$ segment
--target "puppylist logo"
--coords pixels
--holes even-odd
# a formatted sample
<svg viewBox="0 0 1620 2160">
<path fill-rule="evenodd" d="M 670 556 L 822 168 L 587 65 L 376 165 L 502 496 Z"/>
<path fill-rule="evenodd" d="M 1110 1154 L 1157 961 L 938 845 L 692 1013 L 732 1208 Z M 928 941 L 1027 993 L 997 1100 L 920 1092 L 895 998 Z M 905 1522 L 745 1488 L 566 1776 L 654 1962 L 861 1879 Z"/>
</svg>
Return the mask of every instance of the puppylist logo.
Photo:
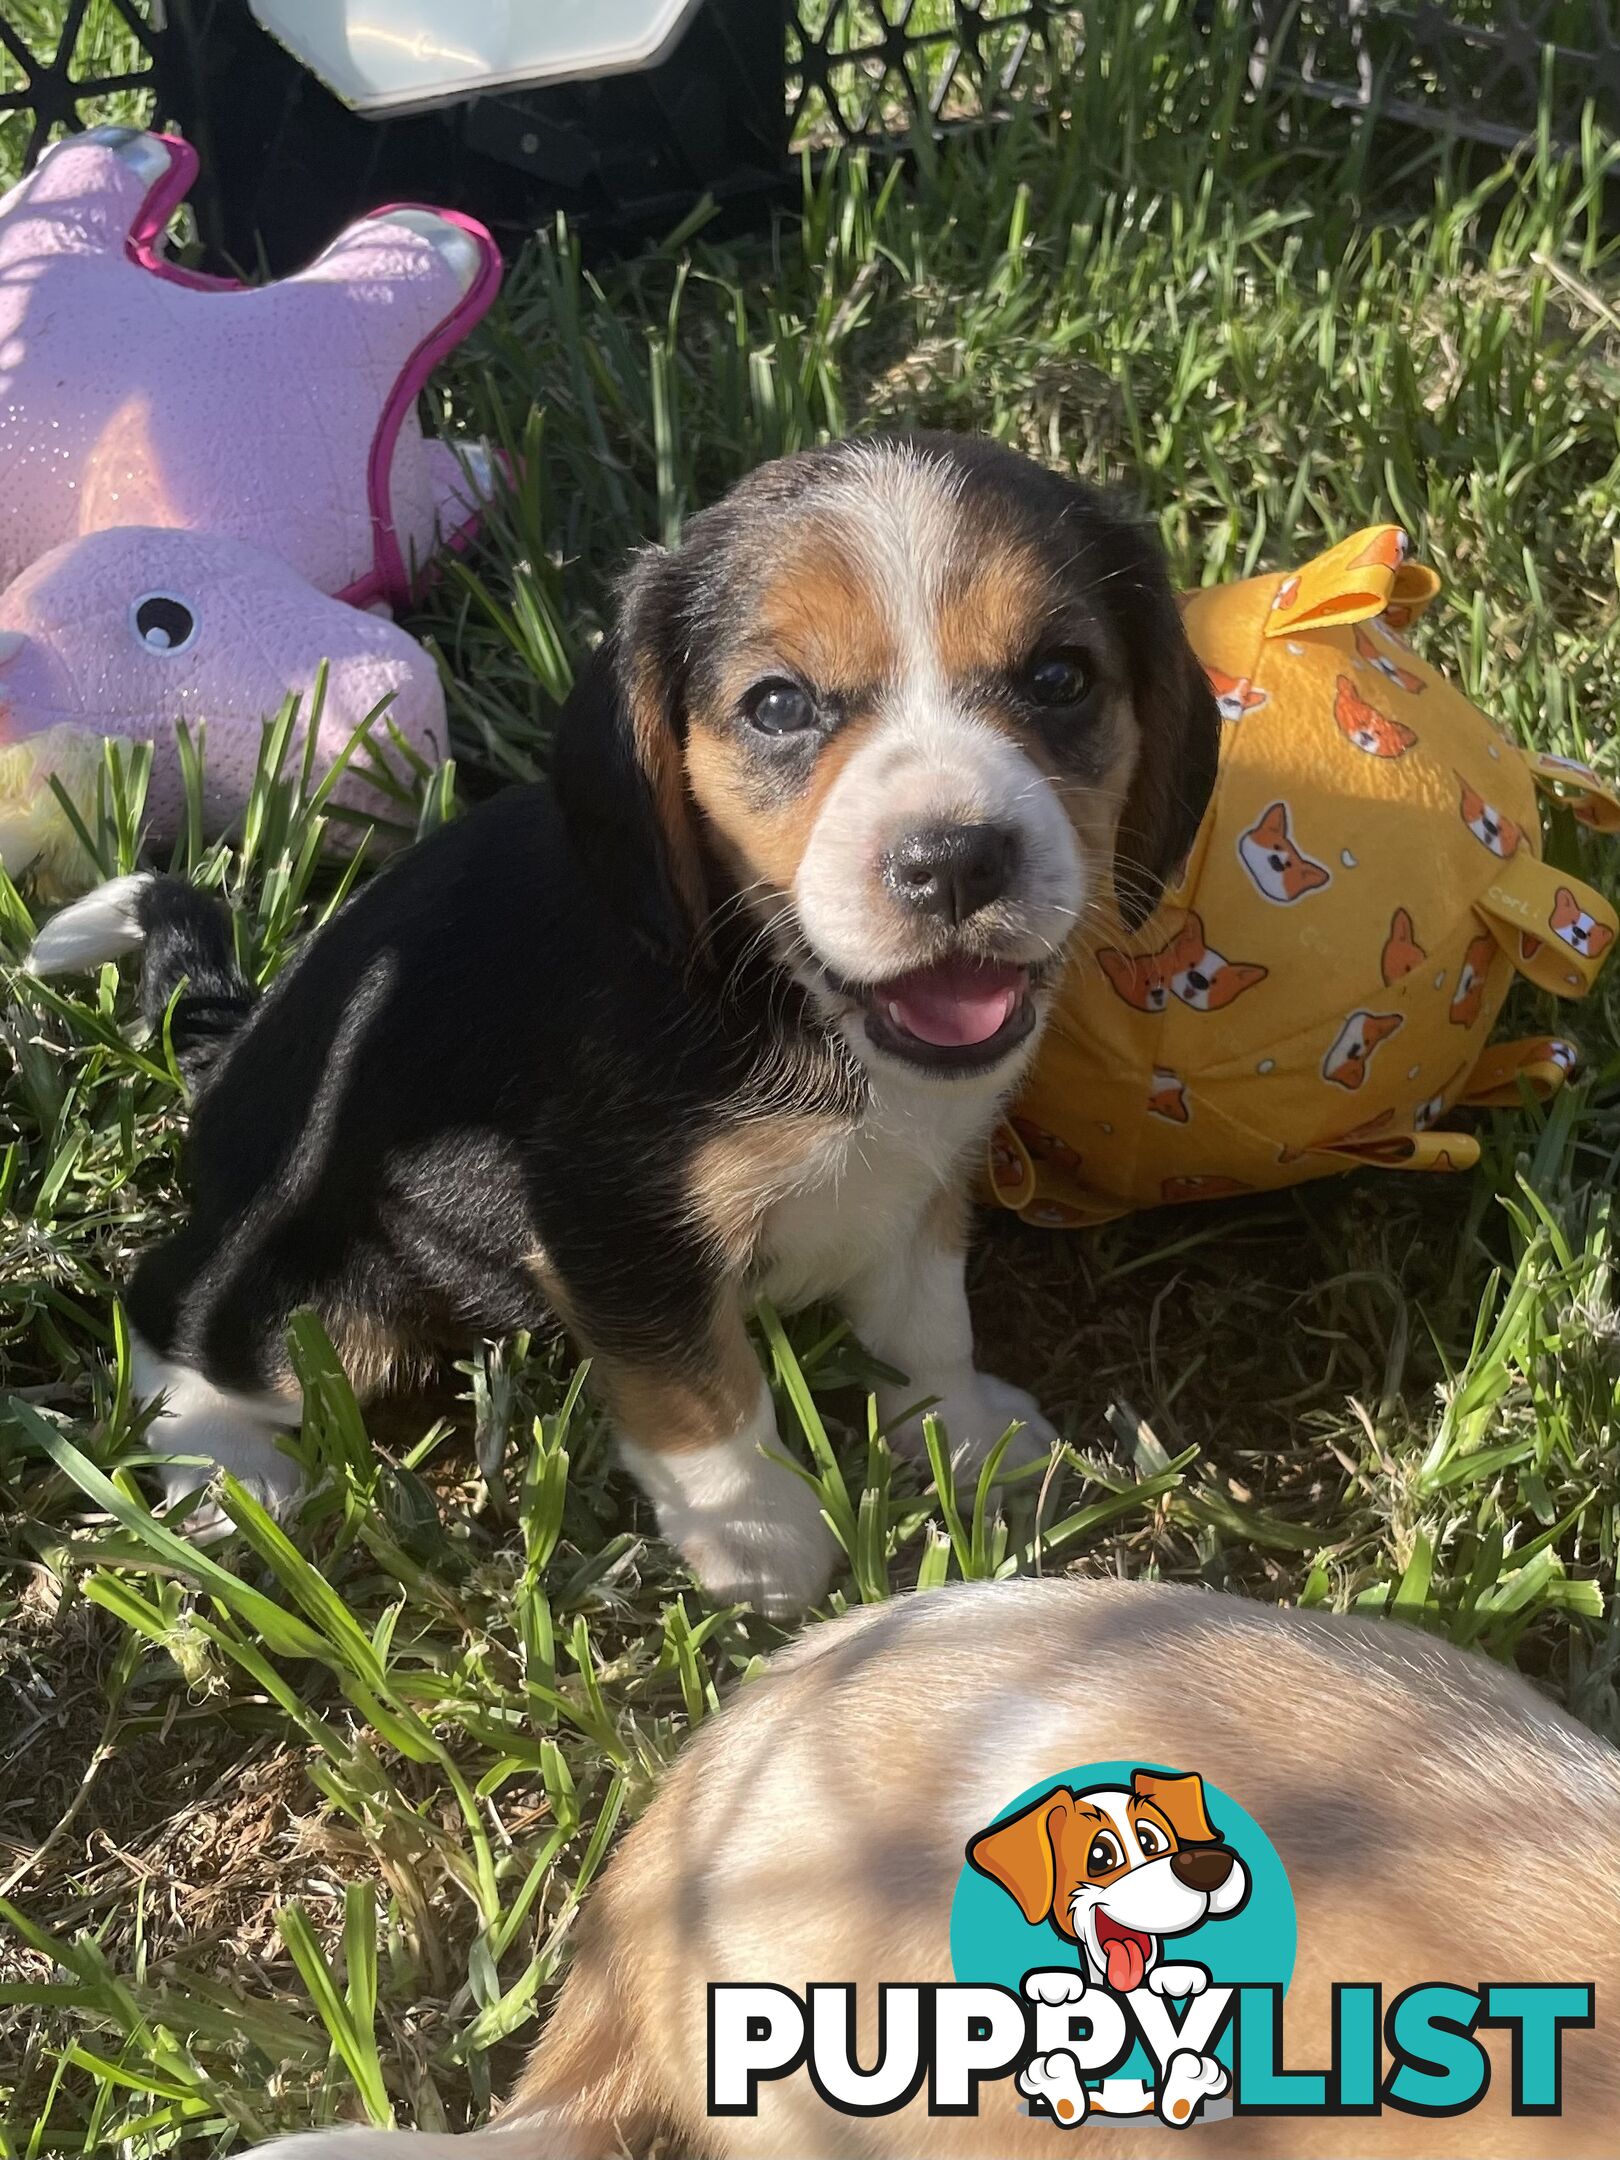
<svg viewBox="0 0 1620 2160">
<path fill-rule="evenodd" d="M 1332 2056 L 1327 2069 L 1287 2068 L 1285 2002 L 1298 1940 L 1294 1902 L 1282 1863 L 1259 1824 L 1197 1772 L 1116 1761 L 1082 1766 L 1022 1793 L 968 1841 L 949 1921 L 953 1984 L 878 1986 L 876 2061 L 858 2060 L 854 1985 L 709 1986 L 709 2112 L 754 2115 L 761 2082 L 804 2073 L 827 2104 L 851 2116 L 893 2113 L 924 2093 L 930 2114 L 977 2114 L 981 2084 L 1012 2079 L 1027 2112 L 1072 2130 L 1091 2117 L 1157 2118 L 1176 2129 L 1228 2115 L 1371 2116 L 1389 2109 L 1418 2116 L 1456 2116 L 1478 2105 L 1490 2086 L 1491 2064 L 1478 2033 L 1496 2027 L 1511 2032 L 1513 2114 L 1559 2114 L 1563 2034 L 1594 2024 L 1594 1989 L 1587 1983 L 1521 1985 L 1447 1979 L 1410 1988 L 1386 2004 L 1378 1979 L 1348 1976 L 1333 1987 Z"/>
</svg>

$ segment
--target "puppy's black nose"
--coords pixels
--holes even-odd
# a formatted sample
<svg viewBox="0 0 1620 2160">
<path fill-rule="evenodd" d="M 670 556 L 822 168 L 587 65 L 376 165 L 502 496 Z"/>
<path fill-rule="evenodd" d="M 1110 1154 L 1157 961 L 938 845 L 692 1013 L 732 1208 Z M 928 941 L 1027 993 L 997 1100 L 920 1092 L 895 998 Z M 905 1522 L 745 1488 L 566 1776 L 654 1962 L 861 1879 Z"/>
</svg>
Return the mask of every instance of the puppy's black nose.
<svg viewBox="0 0 1620 2160">
<path fill-rule="evenodd" d="M 1207 1894 L 1216 1890 L 1228 1879 L 1234 1863 L 1234 1854 L 1223 1846 L 1180 1849 L 1170 1857 L 1171 1871 L 1181 1883 L 1194 1890 Z"/>
<path fill-rule="evenodd" d="M 960 924 L 1000 897 L 1007 888 L 1017 856 L 1017 836 L 1000 824 L 978 823 L 921 828 L 904 835 L 884 857 L 880 867 L 885 884 L 902 905 L 918 913 L 942 917 L 952 925 Z"/>
</svg>

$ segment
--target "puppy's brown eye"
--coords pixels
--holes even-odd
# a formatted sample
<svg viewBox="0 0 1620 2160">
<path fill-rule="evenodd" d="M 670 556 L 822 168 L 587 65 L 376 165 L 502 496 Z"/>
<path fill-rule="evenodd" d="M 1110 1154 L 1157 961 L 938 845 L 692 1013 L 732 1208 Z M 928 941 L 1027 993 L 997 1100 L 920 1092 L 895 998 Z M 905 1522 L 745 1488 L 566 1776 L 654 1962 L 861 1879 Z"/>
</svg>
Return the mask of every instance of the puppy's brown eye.
<svg viewBox="0 0 1620 2160">
<path fill-rule="evenodd" d="M 1086 1857 L 1086 1870 L 1089 1875 L 1095 1876 L 1110 1872 L 1121 1865 L 1124 1857 L 1118 1841 L 1109 1833 L 1101 1832 L 1093 1838 Z"/>
<path fill-rule="evenodd" d="M 1093 671 L 1085 655 L 1071 649 L 1056 649 L 1036 656 L 1025 671 L 1022 685 L 1033 702 L 1047 708 L 1073 707 L 1083 702 L 1093 686 Z"/>
<path fill-rule="evenodd" d="M 799 685 L 784 679 L 772 679 L 755 686 L 744 699 L 744 710 L 752 726 L 768 735 L 778 736 L 802 731 L 815 726 L 817 718 L 815 706 L 809 696 Z"/>
</svg>

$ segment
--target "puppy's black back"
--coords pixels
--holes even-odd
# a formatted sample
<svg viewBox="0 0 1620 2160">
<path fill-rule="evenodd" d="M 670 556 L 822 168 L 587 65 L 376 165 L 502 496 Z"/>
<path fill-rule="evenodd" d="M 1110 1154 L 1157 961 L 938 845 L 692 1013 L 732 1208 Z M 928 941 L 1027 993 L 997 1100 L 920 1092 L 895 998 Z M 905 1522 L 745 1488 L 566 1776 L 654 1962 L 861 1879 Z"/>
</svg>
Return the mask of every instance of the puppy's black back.
<svg viewBox="0 0 1620 2160">
<path fill-rule="evenodd" d="M 194 1112 L 189 1161 L 194 1204 L 186 1229 L 144 1261 L 131 1288 L 131 1315 L 143 1337 L 231 1386 L 260 1388 L 276 1370 L 287 1316 L 306 1302 L 329 1316 L 368 1313 L 431 1335 L 532 1325 L 545 1308 L 541 1279 L 554 1273 L 593 1315 L 597 1339 L 613 1335 L 617 1308 L 649 1349 L 689 1331 L 706 1274 L 684 1207 L 684 1149 L 744 1092 L 770 1023 L 737 980 L 719 997 L 694 992 L 683 960 L 634 932 L 598 864 L 586 860 L 550 787 L 513 788 L 430 837 L 362 889 L 275 982 L 216 1069 Z"/>
</svg>

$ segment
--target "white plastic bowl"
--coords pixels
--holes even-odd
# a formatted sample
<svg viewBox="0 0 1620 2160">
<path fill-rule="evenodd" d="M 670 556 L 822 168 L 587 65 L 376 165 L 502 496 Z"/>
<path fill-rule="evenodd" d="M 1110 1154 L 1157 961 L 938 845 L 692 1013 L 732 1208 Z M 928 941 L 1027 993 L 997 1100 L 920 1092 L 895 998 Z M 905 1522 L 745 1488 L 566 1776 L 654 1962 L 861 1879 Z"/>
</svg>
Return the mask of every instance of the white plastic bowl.
<svg viewBox="0 0 1620 2160">
<path fill-rule="evenodd" d="M 702 0 L 250 0 L 254 17 L 351 108 L 366 113 L 451 102 L 478 90 L 531 85 L 639 70 L 662 59 Z"/>
</svg>

